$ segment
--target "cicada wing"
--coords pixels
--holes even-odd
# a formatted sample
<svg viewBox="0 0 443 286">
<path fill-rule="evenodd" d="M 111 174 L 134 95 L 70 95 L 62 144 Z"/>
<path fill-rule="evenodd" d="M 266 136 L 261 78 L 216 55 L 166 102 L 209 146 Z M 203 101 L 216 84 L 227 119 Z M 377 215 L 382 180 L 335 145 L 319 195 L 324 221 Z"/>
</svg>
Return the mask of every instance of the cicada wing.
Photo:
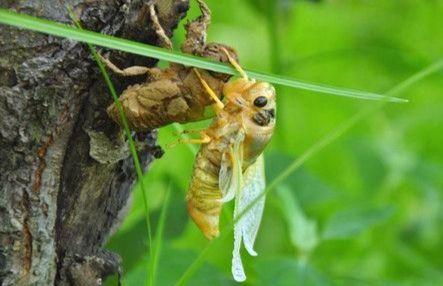
<svg viewBox="0 0 443 286">
<path fill-rule="evenodd" d="M 238 228 L 238 222 L 234 228 L 234 244 L 232 262 L 232 269 L 231 269 L 233 277 L 235 281 L 241 282 L 246 280 L 246 277 L 244 269 L 241 258 L 240 252 L 242 240 L 242 230 L 239 226 Z"/>
<path fill-rule="evenodd" d="M 247 169 L 243 175 L 243 183 L 241 191 L 236 197 L 234 215 L 234 219 L 238 219 L 234 227 L 234 246 L 232 264 L 232 273 L 236 281 L 244 281 L 246 278 L 240 255 L 241 242 L 243 241 L 246 249 L 250 255 L 255 256 L 257 255 L 253 248 L 260 224 L 264 208 L 265 198 L 264 194 L 265 186 L 264 159 L 262 154 L 256 161 L 256 162 Z"/>
<path fill-rule="evenodd" d="M 222 195 L 222 202 L 227 202 L 233 199 L 238 191 L 241 189 L 243 179 L 242 178 L 242 166 L 243 152 L 242 143 L 244 139 L 244 133 L 240 132 L 236 137 L 233 143 L 229 148 L 229 151 L 223 154 L 222 157 L 221 166 L 219 174 L 219 185 Z"/>
<path fill-rule="evenodd" d="M 253 249 L 254 245 L 261 221 L 264 209 L 265 201 L 265 182 L 264 159 L 262 154 L 253 165 L 252 165 L 246 170 L 243 178 L 244 180 L 240 204 L 242 211 L 246 209 L 250 208 L 241 219 L 244 221 L 242 225 L 243 239 L 245 247 L 250 255 L 256 256 L 257 254 Z"/>
</svg>

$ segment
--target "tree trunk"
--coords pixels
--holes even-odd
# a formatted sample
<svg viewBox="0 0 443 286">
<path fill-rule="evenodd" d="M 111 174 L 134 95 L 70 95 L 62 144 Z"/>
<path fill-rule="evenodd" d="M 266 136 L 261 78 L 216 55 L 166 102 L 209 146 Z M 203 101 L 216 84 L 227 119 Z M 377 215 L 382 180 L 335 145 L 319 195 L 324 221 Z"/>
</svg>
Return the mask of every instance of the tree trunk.
<svg viewBox="0 0 443 286">
<path fill-rule="evenodd" d="M 87 48 L 84 44 L 0 25 L 0 285 L 100 285 L 105 276 L 119 271 L 120 258 L 116 255 L 101 249 L 114 224 L 120 220 L 135 178 L 133 164 L 126 147 L 111 155 L 106 151 L 118 146 L 126 146 L 120 129 L 108 119 L 105 109 L 112 100 L 100 73 Z M 156 45 L 158 40 L 149 17 L 141 12 L 141 6 L 148 0 L 0 0 L 1 7 L 65 23 L 71 23 L 65 5 L 71 5 L 85 28 Z M 188 0 L 161 0 L 157 5 L 159 19 L 169 36 L 188 9 Z M 124 67 L 136 64 L 153 67 L 155 60 L 114 52 L 111 58 L 119 66 Z M 139 154 L 146 167 L 155 157 L 156 134 L 152 132 L 146 135 L 148 148 Z M 118 91 L 144 78 L 127 79 L 112 77 Z"/>
</svg>

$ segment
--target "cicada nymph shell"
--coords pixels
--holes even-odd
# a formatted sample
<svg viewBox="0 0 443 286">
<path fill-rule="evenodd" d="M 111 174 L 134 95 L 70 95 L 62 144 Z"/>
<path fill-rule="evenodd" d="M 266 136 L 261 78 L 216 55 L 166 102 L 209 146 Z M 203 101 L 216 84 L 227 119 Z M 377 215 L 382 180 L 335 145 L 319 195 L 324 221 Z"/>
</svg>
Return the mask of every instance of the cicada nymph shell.
<svg viewBox="0 0 443 286">
<path fill-rule="evenodd" d="M 181 123 L 186 123 L 205 119 L 205 108 L 214 102 L 209 98 L 192 68 L 177 64 L 171 64 L 166 70 L 136 66 L 121 70 L 108 60 L 103 58 L 106 65 L 115 72 L 124 76 L 147 75 L 147 82 L 130 86 L 121 94 L 119 98 L 130 127 L 137 131 L 143 131 L 161 127 L 174 122 Z M 225 45 L 216 43 L 206 43 L 206 31 L 210 23 L 210 10 L 203 1 L 198 0 L 202 15 L 185 26 L 186 32 L 186 38 L 181 48 L 183 52 L 221 62 L 228 62 L 228 58 L 222 50 L 228 50 L 231 57 L 237 58 L 235 50 Z M 222 98 L 223 85 L 230 79 L 229 75 L 203 70 L 199 70 L 201 75 L 218 97 Z M 153 23 L 157 24 L 158 35 L 168 47 L 173 47 L 156 19 L 155 11 L 151 5 L 151 15 Z M 109 116 L 116 122 L 121 125 L 121 119 L 117 106 L 113 103 L 107 109 Z"/>
</svg>

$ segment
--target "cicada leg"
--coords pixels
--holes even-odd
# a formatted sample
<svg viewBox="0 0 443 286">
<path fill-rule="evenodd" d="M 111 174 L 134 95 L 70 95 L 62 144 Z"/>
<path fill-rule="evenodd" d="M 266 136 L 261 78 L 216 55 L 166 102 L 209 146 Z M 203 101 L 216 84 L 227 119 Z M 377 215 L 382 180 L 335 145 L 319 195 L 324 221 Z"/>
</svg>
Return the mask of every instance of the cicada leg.
<svg viewBox="0 0 443 286">
<path fill-rule="evenodd" d="M 211 22 L 211 12 L 205 2 L 201 0 L 197 0 L 201 12 L 201 16 L 190 22 L 185 25 L 186 35 L 185 41 L 183 43 L 181 48 L 182 52 L 190 54 L 200 54 L 201 51 L 203 51 L 206 45 L 206 33 L 207 29 Z"/>
<path fill-rule="evenodd" d="M 206 144 L 210 142 L 212 140 L 210 136 L 209 136 L 203 131 L 190 131 L 187 133 L 199 133 L 201 136 L 201 138 L 181 138 L 179 139 L 175 142 L 173 142 L 167 145 L 168 148 L 172 148 L 178 145 L 179 144 Z"/>
<path fill-rule="evenodd" d="M 130 76 L 137 76 L 146 74 L 155 77 L 161 73 L 161 71 L 157 68 L 151 68 L 140 66 L 133 66 L 123 69 L 123 70 L 118 67 L 114 64 L 108 59 L 104 57 L 99 53 L 98 54 L 98 55 L 101 61 L 111 70 L 115 73 L 119 75 L 127 77 Z"/>
<path fill-rule="evenodd" d="M 176 131 L 172 133 L 173 135 L 178 136 L 182 135 L 183 134 L 202 134 L 200 133 L 204 131 L 202 130 L 184 130 L 182 131 Z"/>
<path fill-rule="evenodd" d="M 194 68 L 193 70 L 199 79 L 206 91 L 213 100 L 214 100 L 215 104 L 215 112 L 218 113 L 224 108 L 224 103 L 220 100 L 216 94 L 211 88 L 208 84 L 202 77 L 198 70 Z"/>
<path fill-rule="evenodd" d="M 201 138 L 193 139 L 195 138 L 187 139 L 183 139 L 183 138 L 179 140 L 179 143 L 186 144 L 206 144 L 210 142 L 211 141 L 211 137 L 210 137 L 203 132 L 200 133 L 202 137 Z"/>
<path fill-rule="evenodd" d="M 224 53 L 225 53 L 228 58 L 228 59 L 231 64 L 240 74 L 244 79 L 248 79 L 248 77 L 246 73 L 236 60 L 232 57 L 230 53 L 223 47 L 221 48 Z"/>
<path fill-rule="evenodd" d="M 154 3 L 149 4 L 144 4 L 141 8 L 139 15 L 139 20 L 142 21 L 147 15 L 151 20 L 157 34 L 161 41 L 161 46 L 172 50 L 172 44 L 171 40 L 167 36 L 163 28 L 159 22 L 155 9 Z M 114 64 L 108 59 L 104 57 L 99 54 L 101 61 L 110 69 L 115 73 L 124 76 L 136 76 L 140 75 L 147 74 L 153 77 L 157 77 L 161 72 L 158 68 L 151 68 L 140 66 L 133 66 L 126 68 L 122 70 Z"/>
<path fill-rule="evenodd" d="M 201 13 L 202 13 L 200 21 L 205 24 L 206 27 L 210 25 L 211 21 L 211 12 L 209 8 L 203 0 L 197 0 Z"/>
<path fill-rule="evenodd" d="M 170 39 L 166 34 L 158 19 L 157 14 L 155 10 L 155 6 L 154 3 L 150 3 L 152 4 L 148 4 L 149 13 L 150 17 L 155 29 L 155 32 L 162 42 L 162 46 L 170 50 L 174 49 L 173 48 L 173 45 Z"/>
</svg>

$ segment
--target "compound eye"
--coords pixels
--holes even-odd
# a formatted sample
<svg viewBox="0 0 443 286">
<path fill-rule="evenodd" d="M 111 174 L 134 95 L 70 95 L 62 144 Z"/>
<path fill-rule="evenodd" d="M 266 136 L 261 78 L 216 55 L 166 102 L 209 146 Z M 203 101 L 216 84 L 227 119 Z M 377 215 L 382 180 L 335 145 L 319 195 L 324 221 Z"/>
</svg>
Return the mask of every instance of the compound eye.
<svg viewBox="0 0 443 286">
<path fill-rule="evenodd" d="M 267 98 L 263 96 L 260 96 L 258 97 L 254 100 L 254 104 L 255 106 L 260 108 L 266 106 L 267 102 Z"/>
</svg>

